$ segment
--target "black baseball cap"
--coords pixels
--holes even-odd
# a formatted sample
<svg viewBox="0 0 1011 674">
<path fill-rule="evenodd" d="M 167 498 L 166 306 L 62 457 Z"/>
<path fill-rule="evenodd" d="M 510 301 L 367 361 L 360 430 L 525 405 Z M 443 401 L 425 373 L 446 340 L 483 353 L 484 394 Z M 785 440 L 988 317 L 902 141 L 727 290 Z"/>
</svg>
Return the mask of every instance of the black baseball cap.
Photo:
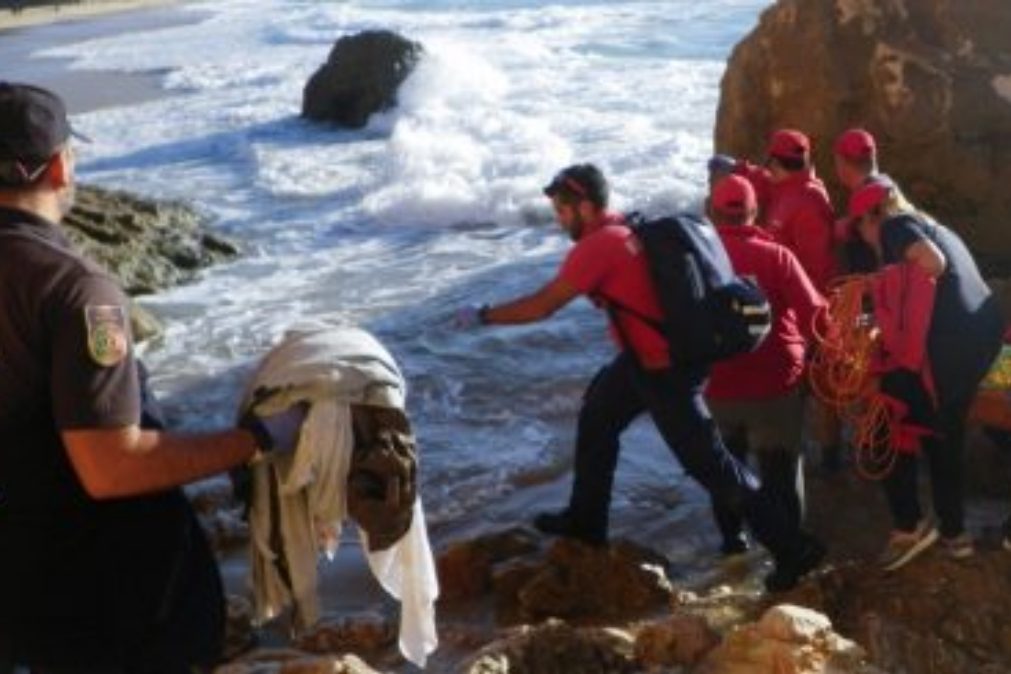
<svg viewBox="0 0 1011 674">
<path fill-rule="evenodd" d="M 557 173 L 549 184 L 543 188 L 543 193 L 550 198 L 558 194 L 563 194 L 582 199 L 587 199 L 602 208 L 607 205 L 609 198 L 609 185 L 603 174 L 598 167 L 590 163 L 586 163 L 568 166 Z"/>
<path fill-rule="evenodd" d="M 0 82 L 0 184 L 16 186 L 29 184 L 35 180 L 52 157 L 66 142 L 71 135 L 87 140 L 71 128 L 63 101 L 55 94 L 42 88 L 27 84 L 6 82 Z"/>
</svg>

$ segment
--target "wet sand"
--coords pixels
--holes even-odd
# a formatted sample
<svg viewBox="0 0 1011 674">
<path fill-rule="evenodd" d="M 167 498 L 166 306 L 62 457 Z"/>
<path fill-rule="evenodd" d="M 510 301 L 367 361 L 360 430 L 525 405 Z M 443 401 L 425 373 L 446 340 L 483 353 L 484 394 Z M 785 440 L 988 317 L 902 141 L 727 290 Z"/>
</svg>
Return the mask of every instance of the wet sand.
<svg viewBox="0 0 1011 674">
<path fill-rule="evenodd" d="M 0 5 L 0 32 L 13 28 L 21 28 L 74 20 L 158 5 L 171 4 L 179 0 L 90 0 L 71 2 L 54 2 L 44 5 L 34 5 L 15 11 L 12 7 L 18 4 L 17 0 L 10 0 Z"/>
<path fill-rule="evenodd" d="M 183 3 L 166 0 L 135 0 L 128 2 L 112 1 L 86 2 L 62 6 L 58 13 L 51 7 L 32 8 L 15 15 L 8 10 L 0 10 L 0 79 L 32 83 L 51 89 L 63 97 L 71 114 L 78 114 L 104 108 L 153 100 L 167 95 L 160 85 L 165 73 L 160 71 L 131 73 L 73 69 L 70 59 L 37 56 L 40 52 L 53 47 L 125 32 L 184 24 L 199 20 L 200 15 L 180 9 Z"/>
</svg>

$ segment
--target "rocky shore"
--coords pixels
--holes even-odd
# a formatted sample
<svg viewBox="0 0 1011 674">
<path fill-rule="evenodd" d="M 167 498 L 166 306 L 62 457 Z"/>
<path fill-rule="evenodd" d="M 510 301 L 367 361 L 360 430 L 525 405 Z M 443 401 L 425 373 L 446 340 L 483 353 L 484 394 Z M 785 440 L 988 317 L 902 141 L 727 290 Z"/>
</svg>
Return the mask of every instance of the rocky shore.
<svg viewBox="0 0 1011 674">
<path fill-rule="evenodd" d="M 70 239 L 86 256 L 97 261 L 119 279 L 128 294 L 135 297 L 153 293 L 193 279 L 201 268 L 237 257 L 240 251 L 236 244 L 210 232 L 206 226 L 206 219 L 185 203 L 152 200 L 128 193 L 84 185 L 79 186 L 75 205 L 62 224 Z M 139 342 L 160 332 L 156 319 L 135 304 L 131 310 L 133 333 Z"/>
</svg>

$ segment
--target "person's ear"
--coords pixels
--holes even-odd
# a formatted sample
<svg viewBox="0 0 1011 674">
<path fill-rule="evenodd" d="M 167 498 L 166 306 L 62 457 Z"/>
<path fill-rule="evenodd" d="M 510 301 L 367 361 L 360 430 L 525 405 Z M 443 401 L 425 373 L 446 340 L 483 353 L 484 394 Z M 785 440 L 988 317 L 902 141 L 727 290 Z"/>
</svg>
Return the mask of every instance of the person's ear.
<svg viewBox="0 0 1011 674">
<path fill-rule="evenodd" d="M 43 179 L 49 183 L 50 187 L 57 190 L 69 186 L 73 180 L 73 169 L 71 156 L 69 150 L 63 149 L 55 155 L 50 161 L 46 169 Z"/>
<path fill-rule="evenodd" d="M 600 209 L 594 203 L 587 199 L 581 199 L 578 203 L 577 207 L 581 218 L 585 221 L 591 221 L 596 218 Z"/>
</svg>

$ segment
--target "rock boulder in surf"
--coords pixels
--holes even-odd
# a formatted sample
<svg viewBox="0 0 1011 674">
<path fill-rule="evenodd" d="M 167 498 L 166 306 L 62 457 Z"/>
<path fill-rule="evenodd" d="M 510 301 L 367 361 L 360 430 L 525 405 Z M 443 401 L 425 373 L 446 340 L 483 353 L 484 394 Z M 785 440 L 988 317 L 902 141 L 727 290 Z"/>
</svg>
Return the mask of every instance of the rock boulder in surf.
<svg viewBox="0 0 1011 674">
<path fill-rule="evenodd" d="M 362 128 L 373 113 L 383 111 L 395 106 L 397 101 L 397 90 L 416 65 L 423 51 L 422 46 L 391 31 L 373 30 L 342 37 L 335 43 L 326 62 L 310 78 L 303 90 L 302 116 L 315 121 L 324 121 L 351 128 Z"/>
</svg>

